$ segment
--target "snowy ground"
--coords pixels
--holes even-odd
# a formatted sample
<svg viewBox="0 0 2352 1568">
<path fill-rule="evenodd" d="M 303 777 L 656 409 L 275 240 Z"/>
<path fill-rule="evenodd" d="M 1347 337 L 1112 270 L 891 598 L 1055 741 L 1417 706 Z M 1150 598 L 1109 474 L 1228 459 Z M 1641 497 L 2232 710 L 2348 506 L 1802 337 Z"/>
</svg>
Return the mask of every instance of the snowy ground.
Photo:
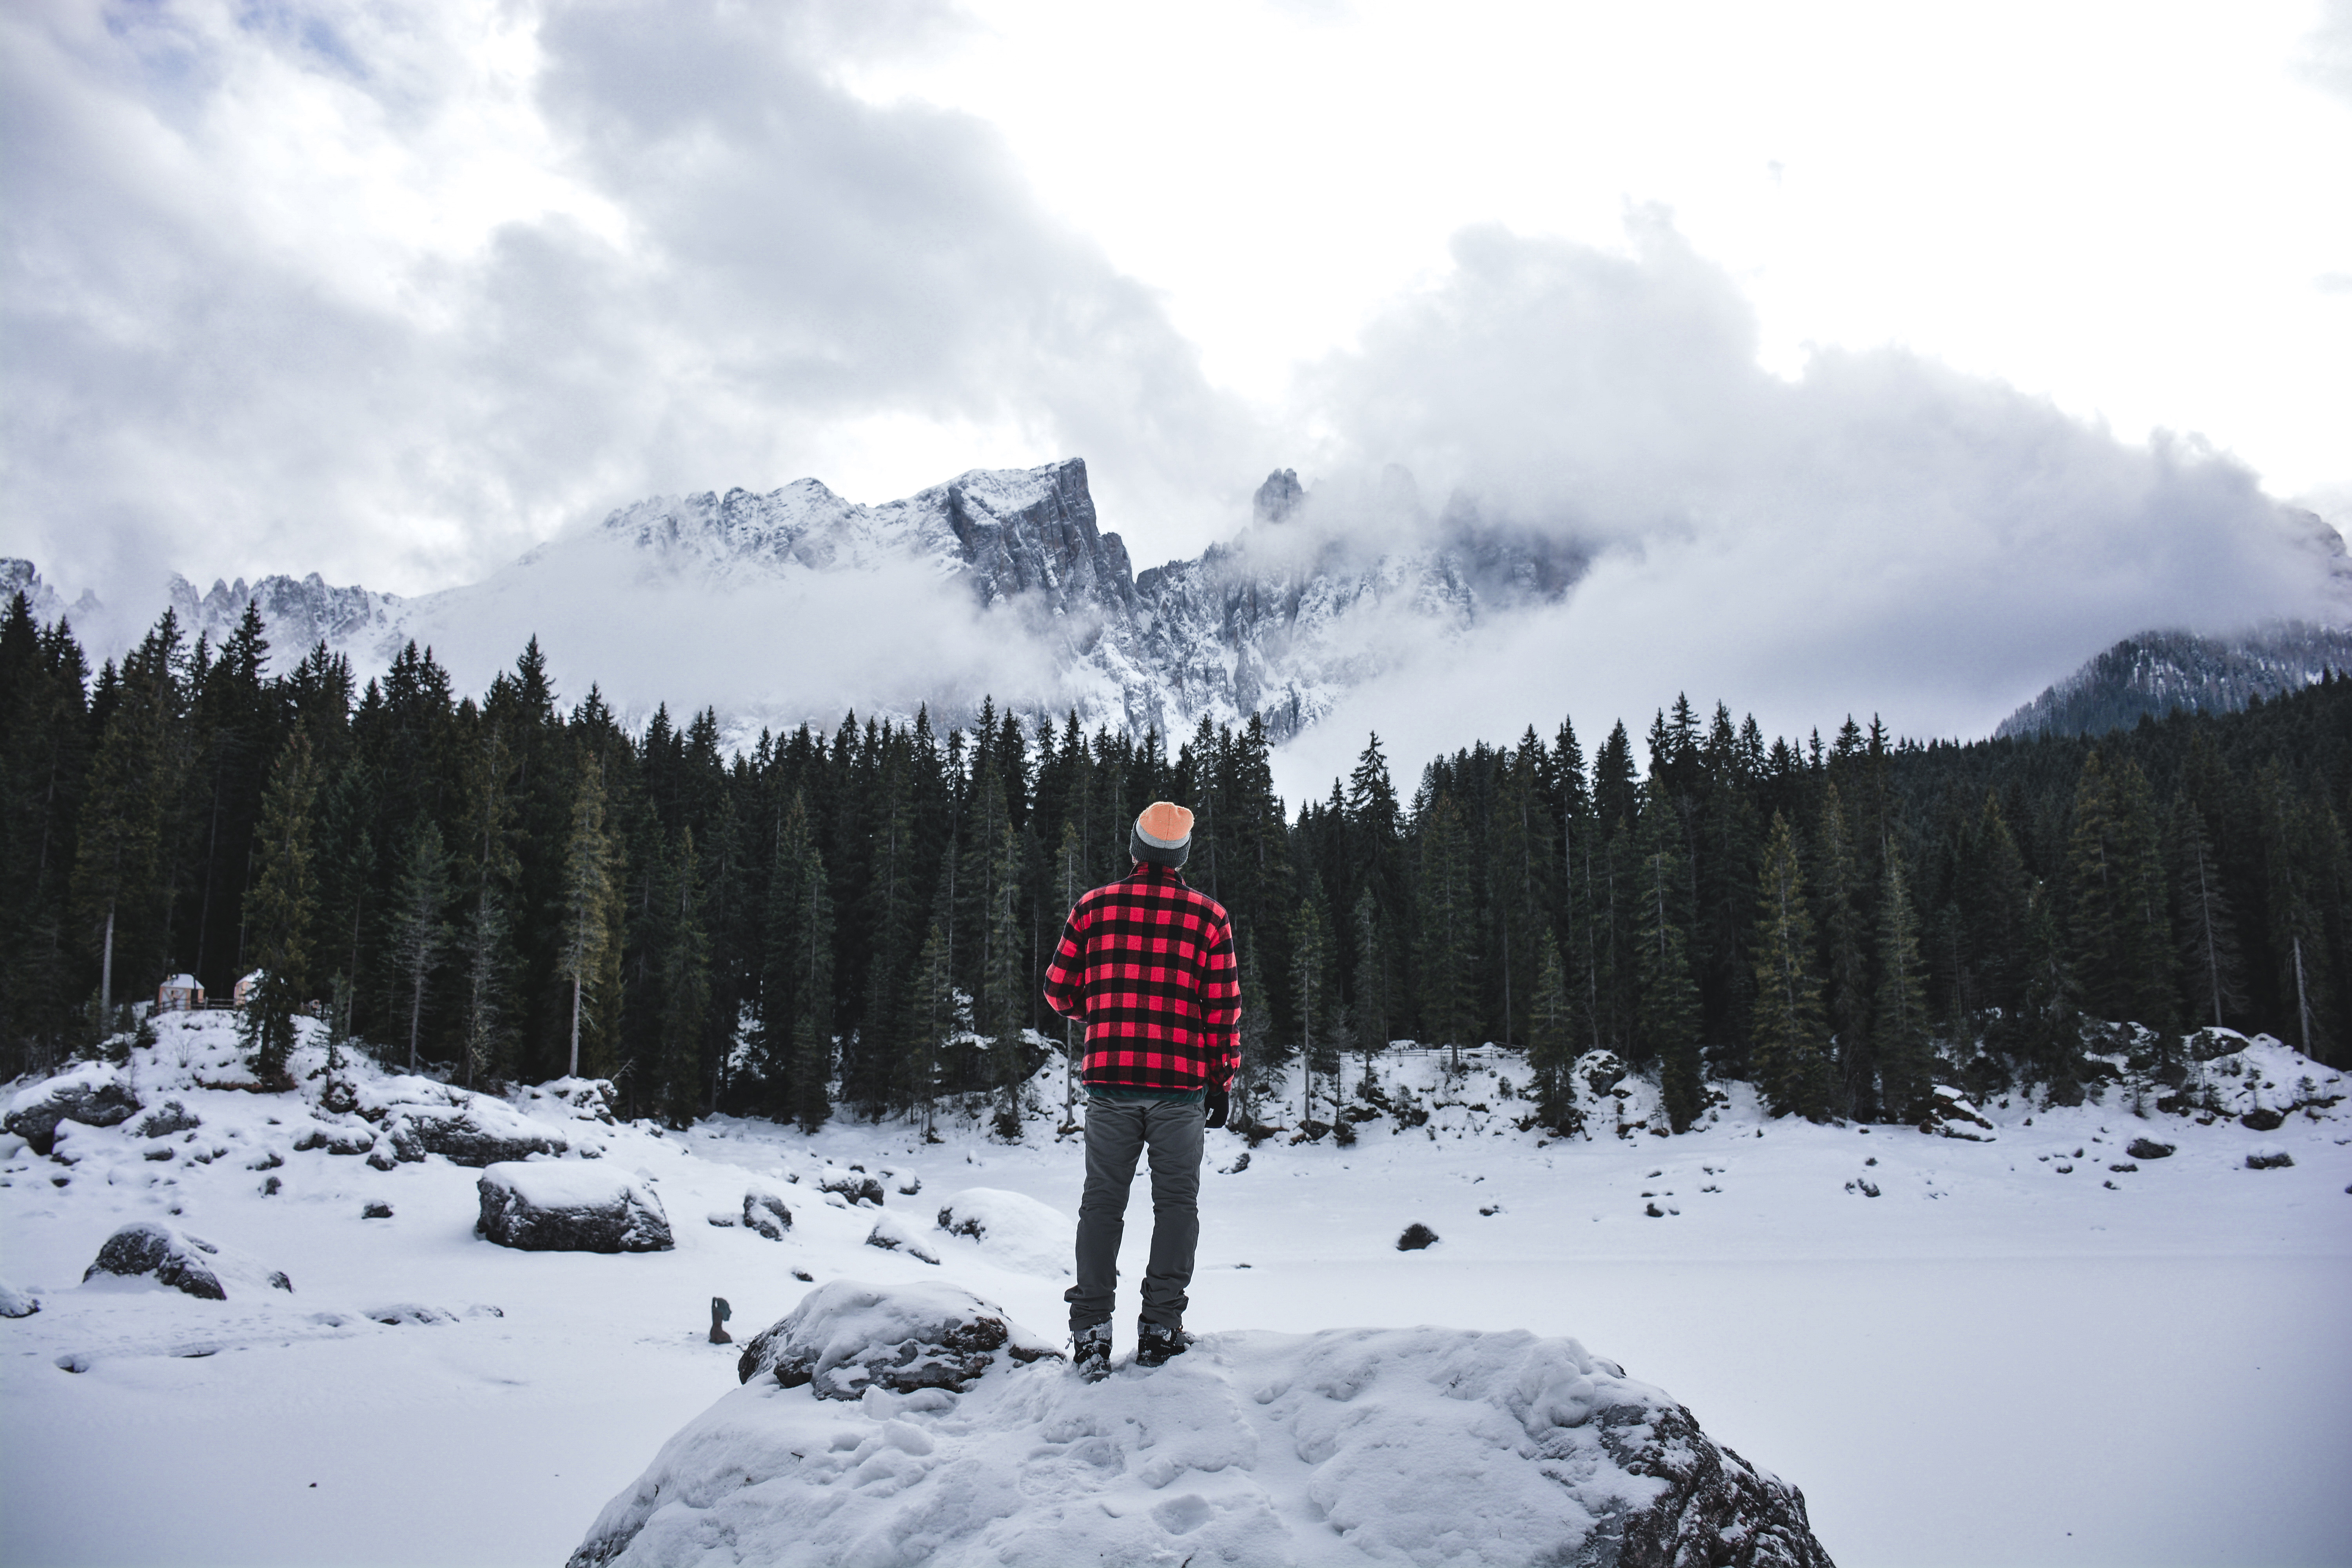
<svg viewBox="0 0 2352 1568">
<path fill-rule="evenodd" d="M 1370 1122 L 1356 1147 L 1263 1145 L 1233 1174 L 1241 1141 L 1213 1133 L 1192 1325 L 1200 1331 L 1435 1324 L 1572 1337 L 1686 1404 L 1711 1436 L 1802 1488 L 1821 1542 L 1841 1563 L 2315 1563 L 2345 1562 L 2352 1513 L 2338 1476 L 2351 1446 L 2352 1102 L 2263 1132 L 2100 1103 L 2062 1111 L 1986 1106 L 1992 1142 L 1762 1121 L 1737 1098 L 1705 1131 L 1539 1142 L 1496 1079 L 1525 1079 L 1517 1061 L 1496 1057 L 1441 1093 L 1438 1059 L 1409 1055 L 1383 1069 L 1441 1106 L 1423 1127 Z M 0 1280 L 39 1298 L 37 1315 L 0 1321 L 0 1560 L 12 1563 L 559 1563 L 672 1433 L 736 1385 L 735 1349 L 706 1342 L 709 1298 L 729 1297 L 740 1341 L 786 1313 L 815 1280 L 953 1281 L 1058 1338 L 1063 1279 L 1052 1247 L 992 1246 L 936 1229 L 938 1208 L 974 1187 L 1075 1211 L 1080 1154 L 1043 1123 L 1021 1148 L 951 1125 L 929 1147 L 904 1128 L 835 1124 L 814 1137 L 725 1118 L 679 1136 L 581 1121 L 551 1099 L 530 1107 L 545 1129 L 651 1180 L 677 1239 L 675 1251 L 618 1256 L 510 1252 L 475 1238 L 478 1173 L 436 1157 L 379 1172 L 360 1157 L 292 1148 L 315 1120 L 304 1102 L 222 1089 L 234 1040 L 215 1018 L 141 1053 L 131 1073 L 142 1101 L 178 1098 L 203 1125 L 163 1139 L 68 1125 L 65 1167 L 0 1139 Z M 208 1302 L 144 1286 L 79 1284 L 116 1226 L 149 1217 L 186 1228 L 296 1286 Z M 942 1261 L 865 1246 L 877 1213 L 814 1190 L 856 1163 L 884 1184 L 886 1208 Z M 781 1243 L 740 1224 L 747 1184 L 783 1194 L 795 1225 Z M 1138 1278 L 1149 1206 L 1138 1183 L 1125 1279 Z M 2178 1145 L 2171 1158 L 2130 1160 L 2124 1146 L 2143 1135 Z M 1443 1237 L 1424 1253 L 1393 1247 L 1413 1219 Z M 2291 1167 L 2248 1170 L 2248 1152 L 2287 1152 Z M 1121 1300 L 1120 1349 L 1131 1347 L 1131 1298 Z"/>
</svg>

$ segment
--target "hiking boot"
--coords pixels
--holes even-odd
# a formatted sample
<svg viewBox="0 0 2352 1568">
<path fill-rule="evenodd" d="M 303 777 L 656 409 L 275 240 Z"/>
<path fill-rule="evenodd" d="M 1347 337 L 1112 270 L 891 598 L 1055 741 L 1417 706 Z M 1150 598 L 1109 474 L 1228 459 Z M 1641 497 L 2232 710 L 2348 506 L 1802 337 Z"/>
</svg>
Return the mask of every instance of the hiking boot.
<svg viewBox="0 0 2352 1568">
<path fill-rule="evenodd" d="M 1085 1381 L 1097 1382 L 1107 1376 L 1110 1370 L 1112 1334 L 1108 1323 L 1090 1326 L 1073 1334 L 1074 1369 Z"/>
<path fill-rule="evenodd" d="M 1136 1358 L 1138 1364 L 1147 1367 L 1157 1367 L 1177 1355 L 1183 1353 L 1192 1342 L 1184 1331 L 1145 1321 L 1139 1323 L 1139 1342 Z"/>
</svg>

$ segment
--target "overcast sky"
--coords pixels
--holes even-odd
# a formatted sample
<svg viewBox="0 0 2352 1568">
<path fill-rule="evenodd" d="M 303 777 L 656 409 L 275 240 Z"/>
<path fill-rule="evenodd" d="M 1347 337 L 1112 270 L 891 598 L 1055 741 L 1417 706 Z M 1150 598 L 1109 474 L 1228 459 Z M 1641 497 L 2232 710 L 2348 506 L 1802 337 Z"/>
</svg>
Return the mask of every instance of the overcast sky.
<svg viewBox="0 0 2352 1568">
<path fill-rule="evenodd" d="M 966 468 L 1087 457 L 1103 514 L 1142 563 L 1191 553 L 1241 525 L 1251 489 L 1277 463 L 1334 488 L 1398 461 L 1434 497 L 1464 485 L 1535 523 L 1598 532 L 1654 579 L 1678 551 L 1780 567 L 1773 584 L 1913 582 L 1776 670 L 1843 668 L 1921 604 L 2016 621 L 2035 659 L 2137 628 L 2308 609 L 2263 498 L 2295 498 L 2352 521 L 2352 4 L 1851 5 L 919 3 L 815 5 L 16 4 L 0 12 L 0 552 L 31 556 L 61 589 L 289 571 L 411 593 L 477 579 L 539 540 L 642 495 L 819 478 L 857 500 L 899 496 Z M 1696 651 L 1658 679 L 1727 684 L 1763 644 Z M 1948 729 L 2008 701 L 2008 675 L 1916 715 Z M 1788 698 L 1853 701 L 1851 680 Z M 1972 570 L 1958 596 L 1920 584 Z"/>
</svg>

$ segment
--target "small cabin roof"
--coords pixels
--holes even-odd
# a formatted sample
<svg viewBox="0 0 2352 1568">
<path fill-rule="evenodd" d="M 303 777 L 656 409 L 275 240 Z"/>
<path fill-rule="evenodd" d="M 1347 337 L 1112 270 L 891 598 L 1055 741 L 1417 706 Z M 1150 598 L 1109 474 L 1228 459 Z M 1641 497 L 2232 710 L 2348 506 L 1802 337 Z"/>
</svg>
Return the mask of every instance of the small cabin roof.
<svg viewBox="0 0 2352 1568">
<path fill-rule="evenodd" d="M 160 989 L 201 989 L 201 985 L 193 975 L 183 973 L 170 977 L 162 983 Z"/>
</svg>

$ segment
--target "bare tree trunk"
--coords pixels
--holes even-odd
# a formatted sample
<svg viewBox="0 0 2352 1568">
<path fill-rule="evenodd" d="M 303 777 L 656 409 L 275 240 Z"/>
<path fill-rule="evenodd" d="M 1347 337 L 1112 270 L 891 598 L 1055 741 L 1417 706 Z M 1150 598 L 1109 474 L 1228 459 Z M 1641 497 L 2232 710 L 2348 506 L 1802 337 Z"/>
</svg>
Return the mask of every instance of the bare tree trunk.
<svg viewBox="0 0 2352 1568">
<path fill-rule="evenodd" d="M 574 978 L 571 1024 L 569 1076 L 577 1079 L 579 1072 L 579 1037 L 582 986 L 581 977 L 575 973 Z"/>
<path fill-rule="evenodd" d="M 114 904 L 110 900 L 104 934 L 101 975 L 101 1011 L 103 1016 L 110 1018 L 111 1004 L 111 987 L 115 913 Z"/>
<path fill-rule="evenodd" d="M 2311 1047 L 2311 1020 L 2300 939 L 2299 935 L 2292 941 L 2295 970 L 2301 1037 L 2301 1050 L 2308 1057 Z"/>
<path fill-rule="evenodd" d="M 418 1037 L 420 1028 L 422 995 L 425 985 L 425 969 L 421 964 L 415 973 L 412 1001 L 412 1016 L 409 1047 L 408 1070 L 412 1074 L 416 1072 L 418 1064 L 417 1058 Z"/>
</svg>

